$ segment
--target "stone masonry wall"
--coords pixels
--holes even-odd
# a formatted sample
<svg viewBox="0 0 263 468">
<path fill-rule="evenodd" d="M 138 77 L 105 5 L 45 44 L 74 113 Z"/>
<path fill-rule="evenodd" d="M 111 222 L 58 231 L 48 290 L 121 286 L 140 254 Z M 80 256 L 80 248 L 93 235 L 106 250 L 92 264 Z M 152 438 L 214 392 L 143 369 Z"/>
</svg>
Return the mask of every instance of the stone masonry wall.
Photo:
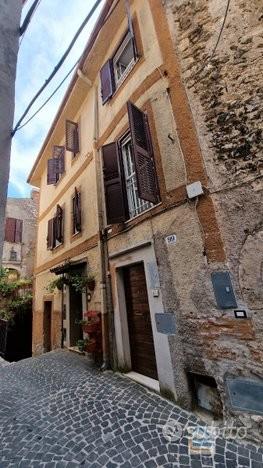
<svg viewBox="0 0 263 468">
<path fill-rule="evenodd" d="M 199 316 L 192 320 L 190 313 L 187 321 L 189 340 L 185 350 L 191 360 L 191 349 L 200 351 L 201 359 L 196 354 L 196 368 L 215 377 L 224 405 L 224 418 L 234 418 L 251 429 L 251 434 L 263 433 L 263 421 L 262 416 L 231 412 L 225 385 L 226 377 L 241 376 L 262 382 L 263 376 L 263 220 L 263 145 L 262 141 L 263 55 L 263 5 L 261 0 L 231 0 L 219 45 L 215 48 L 226 10 L 227 0 L 163 0 L 176 50 L 180 61 L 182 77 L 187 93 L 197 131 L 208 178 L 206 192 L 211 194 L 214 203 L 227 257 L 224 268 L 230 270 L 239 308 L 247 311 L 248 321 L 236 321 L 232 310 L 217 313 L 218 317 L 202 318 L 203 312 L 209 304 L 197 305 Z M 194 284 L 192 294 L 194 300 L 196 285 Z"/>
</svg>

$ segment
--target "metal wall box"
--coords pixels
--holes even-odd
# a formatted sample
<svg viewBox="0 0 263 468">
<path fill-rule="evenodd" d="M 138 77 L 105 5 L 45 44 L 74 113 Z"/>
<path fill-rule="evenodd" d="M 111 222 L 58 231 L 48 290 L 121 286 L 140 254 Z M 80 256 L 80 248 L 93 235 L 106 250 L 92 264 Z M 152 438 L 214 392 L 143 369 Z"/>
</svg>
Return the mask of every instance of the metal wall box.
<svg viewBox="0 0 263 468">
<path fill-rule="evenodd" d="M 157 331 L 160 333 L 168 335 L 174 335 L 176 332 L 176 324 L 175 315 L 172 313 L 156 313 L 155 316 Z"/>
<path fill-rule="evenodd" d="M 215 296 L 218 308 L 223 309 L 234 308 L 238 307 L 233 289 L 229 272 L 213 272 L 211 276 L 212 278 L 212 282 Z"/>
<path fill-rule="evenodd" d="M 263 414 L 263 380 L 261 381 L 254 380 L 241 378 L 236 378 L 232 379 L 227 379 L 226 382 L 227 387 L 231 405 L 234 410 L 241 411 L 251 412 L 255 414 Z"/>
</svg>

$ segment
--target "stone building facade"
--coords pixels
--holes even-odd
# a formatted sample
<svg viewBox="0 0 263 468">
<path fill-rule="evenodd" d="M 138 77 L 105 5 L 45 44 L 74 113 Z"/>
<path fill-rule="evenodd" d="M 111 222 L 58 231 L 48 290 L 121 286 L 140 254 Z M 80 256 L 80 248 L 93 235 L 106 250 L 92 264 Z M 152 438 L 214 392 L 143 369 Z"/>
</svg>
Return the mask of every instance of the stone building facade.
<svg viewBox="0 0 263 468">
<path fill-rule="evenodd" d="M 255 88 L 249 66 L 245 88 L 254 91 L 246 97 L 240 86 L 236 89 L 235 69 L 244 68 L 244 59 L 255 59 L 254 68 L 262 66 L 258 35 L 252 35 L 253 51 L 238 52 L 232 47 L 233 33 L 229 34 L 229 55 L 220 48 L 206 66 L 201 66 L 216 40 L 211 36 L 222 23 L 223 7 L 218 2 L 135 0 L 130 2 L 128 20 L 125 3 L 108 0 L 92 33 L 80 64 L 29 177 L 30 182 L 40 188 L 40 206 L 35 274 L 34 324 L 33 345 L 35 354 L 45 351 L 43 336 L 45 316 L 49 319 L 50 348 L 60 347 L 62 327 L 71 336 L 72 303 L 68 286 L 62 293 L 47 294 L 46 286 L 56 273 L 64 273 L 66 268 L 79 265 L 95 273 L 96 287 L 91 297 L 82 296 L 82 314 L 88 307 L 102 311 L 105 366 L 110 358 L 113 367 L 130 372 L 187 408 L 197 405 L 216 414 L 253 424 L 259 422 L 262 409 L 257 402 L 262 383 L 262 343 L 260 309 L 262 305 L 261 268 L 262 239 L 260 229 L 260 159 L 258 82 Z M 81 231 L 72 233 L 72 199 L 81 191 Z M 59 238 L 45 246 L 50 220 L 59 217 Z M 246 34 L 239 33 L 245 42 L 242 48 L 247 49 Z M 253 23 L 258 15 L 247 13 Z M 72 344 L 63 335 L 64 346 Z M 246 8 L 240 0 L 240 8 Z"/>
<path fill-rule="evenodd" d="M 7 198 L 5 225 L 5 234 L 2 261 L 2 267 L 10 269 L 13 275 L 22 278 L 31 278 L 33 275 L 37 229 L 37 222 L 39 198 L 39 192 L 33 189 L 30 198 Z"/>
<path fill-rule="evenodd" d="M 197 309 L 193 317 L 187 313 L 188 341 L 185 352 L 196 368 L 215 377 L 223 400 L 225 416 L 232 417 L 226 380 L 239 376 L 246 380 L 245 391 L 255 394 L 257 388 L 262 390 L 263 337 L 262 333 L 263 289 L 262 267 L 263 263 L 263 181 L 262 112 L 263 82 L 262 78 L 263 64 L 262 54 L 263 42 L 263 7 L 261 1 L 232 0 L 226 15 L 227 3 L 215 0 L 198 0 L 188 1 L 166 0 L 164 3 L 175 50 L 180 66 L 181 74 L 189 101 L 206 171 L 205 192 L 210 194 L 216 212 L 224 247 L 225 259 L 213 267 L 230 269 L 239 308 L 246 311 L 247 319 L 237 323 L 231 310 L 210 315 L 211 309 L 207 295 L 202 288 L 197 292 L 195 285 L 190 293 Z M 256 433 L 262 432 L 262 418 L 259 414 L 253 415 L 248 412 L 236 411 L 235 415 Z"/>
</svg>

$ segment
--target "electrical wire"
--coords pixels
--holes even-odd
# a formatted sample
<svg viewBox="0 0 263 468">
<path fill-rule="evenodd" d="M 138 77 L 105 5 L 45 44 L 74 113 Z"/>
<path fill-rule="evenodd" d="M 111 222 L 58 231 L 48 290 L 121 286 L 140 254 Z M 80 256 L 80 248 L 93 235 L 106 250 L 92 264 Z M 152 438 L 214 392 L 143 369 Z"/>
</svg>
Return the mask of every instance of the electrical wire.
<svg viewBox="0 0 263 468">
<path fill-rule="evenodd" d="M 35 0 L 29 10 L 25 18 L 21 27 L 20 28 L 20 35 L 22 36 L 25 32 L 35 12 L 41 1 L 42 0 Z"/>
<path fill-rule="evenodd" d="M 230 1 L 232 0 L 227 0 L 227 3 L 224 17 L 223 21 L 219 34 L 217 41 L 211 54 L 209 58 L 210 61 L 213 57 L 217 48 L 222 35 L 223 30 L 225 25 L 228 13 L 230 5 Z"/>
<path fill-rule="evenodd" d="M 20 47 L 25 36 L 25 33 L 28 25 L 32 19 L 33 16 L 36 12 L 42 0 L 38 0 L 38 1 L 31 15 L 30 16 L 29 21 L 24 31 L 21 34 L 21 30 L 24 26 L 26 19 L 25 19 L 21 28 L 20 29 L 20 35 L 21 35 L 19 43 L 19 47 Z M 28 13 L 27 17 L 29 15 L 29 11 Z"/>
<path fill-rule="evenodd" d="M 44 102 L 36 111 L 24 124 L 19 126 L 16 131 L 18 131 L 27 125 L 43 108 L 48 103 L 61 87 L 66 80 L 70 75 L 78 64 L 81 58 L 81 55 L 80 57 L 77 61 L 69 71 L 63 79 L 55 89 L 52 93 Z"/>
<path fill-rule="evenodd" d="M 77 61 L 69 71 L 53 92 L 44 102 L 37 110 L 24 124 L 19 126 L 16 131 L 18 131 L 24 127 L 39 113 L 52 98 L 60 88 L 72 72 L 79 62 L 82 56 L 82 54 Z M 105 19 L 103 23 L 103 27 L 116 8 L 120 1 L 121 0 L 117 0 L 117 2 Z"/>
<path fill-rule="evenodd" d="M 47 86 L 51 81 L 61 67 L 74 45 L 79 36 L 83 29 L 98 7 L 102 0 L 97 0 L 93 7 L 87 16 L 84 20 L 74 36 L 70 44 L 65 52 L 59 61 L 50 75 L 39 90 L 35 95 L 18 121 L 13 130 L 11 134 L 12 138 L 14 136 L 21 123 L 22 122 L 36 100 L 42 93 Z"/>
</svg>

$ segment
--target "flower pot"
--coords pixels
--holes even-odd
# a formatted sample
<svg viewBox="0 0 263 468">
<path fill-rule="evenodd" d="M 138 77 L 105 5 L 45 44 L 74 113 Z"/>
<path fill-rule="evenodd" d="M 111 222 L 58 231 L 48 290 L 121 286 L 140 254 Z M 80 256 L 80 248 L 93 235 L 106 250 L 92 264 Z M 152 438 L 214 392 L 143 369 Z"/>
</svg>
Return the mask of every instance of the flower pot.
<svg viewBox="0 0 263 468">
<path fill-rule="evenodd" d="M 91 324 L 87 324 L 85 328 L 85 332 L 88 333 L 96 333 L 98 329 L 98 323 L 89 323 Z"/>
<path fill-rule="evenodd" d="M 89 341 L 86 346 L 86 351 L 89 353 L 94 353 L 96 350 L 97 344 L 96 346 L 96 341 Z"/>
<path fill-rule="evenodd" d="M 91 280 L 87 281 L 87 286 L 90 291 L 94 291 L 96 283 L 94 278 L 93 280 Z"/>
<path fill-rule="evenodd" d="M 82 324 L 82 329 L 84 333 L 88 333 L 88 328 L 89 324 L 87 322 L 86 324 Z"/>
</svg>

